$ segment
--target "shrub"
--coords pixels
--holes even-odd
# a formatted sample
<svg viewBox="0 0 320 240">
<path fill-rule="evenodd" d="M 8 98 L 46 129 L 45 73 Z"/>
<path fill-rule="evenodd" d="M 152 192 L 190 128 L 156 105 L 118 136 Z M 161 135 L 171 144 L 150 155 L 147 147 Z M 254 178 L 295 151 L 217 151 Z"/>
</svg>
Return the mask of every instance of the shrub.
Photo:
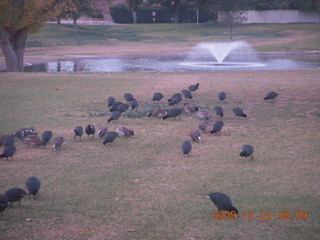
<svg viewBox="0 0 320 240">
<path fill-rule="evenodd" d="M 112 18 L 113 22 L 118 23 L 133 23 L 133 21 L 132 12 L 127 8 L 125 4 L 121 3 L 110 7 L 110 14 Z"/>
</svg>

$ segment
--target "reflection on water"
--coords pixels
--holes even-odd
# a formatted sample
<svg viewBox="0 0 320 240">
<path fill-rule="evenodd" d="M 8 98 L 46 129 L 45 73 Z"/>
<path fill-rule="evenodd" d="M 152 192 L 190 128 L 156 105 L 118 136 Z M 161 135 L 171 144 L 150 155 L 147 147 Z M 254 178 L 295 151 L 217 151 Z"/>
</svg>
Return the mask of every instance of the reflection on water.
<svg viewBox="0 0 320 240">
<path fill-rule="evenodd" d="M 174 71 L 179 70 L 206 71 L 241 69 L 281 69 L 304 68 L 316 68 L 320 67 L 319 56 L 311 58 L 301 60 L 298 58 L 291 59 L 283 58 L 282 59 L 273 57 L 263 56 L 263 60 L 249 63 L 241 62 L 223 62 L 223 64 L 218 64 L 214 61 L 209 62 L 207 61 L 196 61 L 198 62 L 190 61 L 184 57 L 175 57 L 153 56 L 147 57 L 130 57 L 108 58 L 92 58 L 88 59 L 66 60 L 37 64 L 25 67 L 25 72 L 46 72 L 50 73 L 63 72 L 116 72 L 139 71 Z"/>
</svg>

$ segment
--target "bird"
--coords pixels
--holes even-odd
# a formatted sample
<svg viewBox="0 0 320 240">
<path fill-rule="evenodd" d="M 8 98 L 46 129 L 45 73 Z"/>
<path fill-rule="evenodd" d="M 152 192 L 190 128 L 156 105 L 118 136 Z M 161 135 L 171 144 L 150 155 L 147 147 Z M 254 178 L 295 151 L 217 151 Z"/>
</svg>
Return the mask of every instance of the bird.
<svg viewBox="0 0 320 240">
<path fill-rule="evenodd" d="M 152 101 L 158 101 L 158 102 L 165 96 L 163 94 L 159 92 L 156 92 L 153 94 Z"/>
<path fill-rule="evenodd" d="M 133 110 L 139 107 L 138 101 L 135 99 L 134 99 L 130 101 L 129 104 L 130 105 L 132 110 Z"/>
<path fill-rule="evenodd" d="M 53 133 L 51 132 L 53 131 L 48 130 L 46 131 L 44 131 L 42 135 L 42 141 L 47 144 L 52 138 Z"/>
<path fill-rule="evenodd" d="M 21 128 L 19 129 L 15 132 L 13 134 L 14 137 L 21 139 L 25 136 L 29 135 L 27 134 L 33 134 L 31 133 L 35 134 L 35 128 L 33 127 L 27 127 L 25 128 Z"/>
<path fill-rule="evenodd" d="M 218 97 L 220 101 L 224 101 L 226 98 L 227 94 L 224 92 L 219 92 L 218 95 Z"/>
<path fill-rule="evenodd" d="M 12 160 L 14 153 L 15 155 L 16 149 L 17 148 L 13 145 L 8 145 L 4 147 L 3 152 L 0 156 L 1 160 L 3 158 L 7 158 L 7 160 L 8 160 L 10 156 Z"/>
<path fill-rule="evenodd" d="M 193 97 L 190 91 L 185 89 L 184 88 L 181 92 L 185 98 L 192 99 Z"/>
<path fill-rule="evenodd" d="M 223 117 L 223 112 L 224 114 L 223 108 L 221 106 L 217 106 L 214 108 L 214 112 L 217 113 L 215 114 L 221 117 Z"/>
<path fill-rule="evenodd" d="M 200 111 L 196 111 L 195 113 L 198 117 L 199 119 L 204 120 L 210 120 L 212 119 L 212 115 L 211 114 L 210 115 L 208 111 L 204 110 L 198 110 Z"/>
<path fill-rule="evenodd" d="M 251 145 L 246 144 L 244 145 L 243 145 L 242 149 L 239 155 L 240 155 L 241 158 L 244 157 L 246 158 L 251 156 L 251 159 L 254 159 L 253 155 L 254 151 L 254 147 Z"/>
<path fill-rule="evenodd" d="M 94 138 L 95 132 L 96 131 L 94 125 L 89 124 L 89 126 L 88 124 L 85 128 L 85 133 L 86 133 L 88 137 L 88 139 L 91 134 L 92 136 L 92 140 Z"/>
<path fill-rule="evenodd" d="M 239 117 L 244 117 L 245 118 L 248 116 L 243 112 L 242 108 L 238 107 L 234 108 L 233 107 L 233 111 L 235 115 Z"/>
<path fill-rule="evenodd" d="M 176 119 L 177 115 L 178 117 L 179 115 L 181 120 L 181 116 L 182 110 L 179 108 L 173 108 L 168 111 L 167 112 L 162 118 L 164 120 L 168 118 L 172 118 Z"/>
<path fill-rule="evenodd" d="M 5 195 L 1 194 L 0 195 L 0 212 L 2 216 L 2 212 L 9 206 L 7 197 Z"/>
<path fill-rule="evenodd" d="M 129 105 L 124 103 L 119 105 L 118 105 L 116 109 L 116 111 L 123 112 L 127 111 L 127 110 L 129 107 Z"/>
<path fill-rule="evenodd" d="M 102 127 L 98 129 L 97 133 L 100 138 L 103 138 L 106 134 L 108 131 L 107 127 Z"/>
<path fill-rule="evenodd" d="M 40 191 L 41 184 L 40 180 L 36 177 L 32 176 L 33 177 L 29 177 L 25 182 L 26 187 L 28 191 L 28 194 L 33 197 L 37 195 L 38 193 L 39 195 L 39 189 Z"/>
<path fill-rule="evenodd" d="M 107 132 L 105 136 L 105 138 L 103 142 L 103 145 L 106 145 L 108 143 L 112 143 L 118 136 L 116 132 L 114 131 L 109 131 L 111 132 Z"/>
<path fill-rule="evenodd" d="M 183 104 L 183 108 L 185 112 L 189 113 L 193 113 L 200 110 L 199 109 L 197 106 L 196 106 L 188 102 L 186 102 Z"/>
<path fill-rule="evenodd" d="M 0 138 L 0 146 L 5 145 L 3 146 L 7 145 L 11 145 L 14 144 L 14 139 L 13 135 L 7 134 L 3 134 L 5 135 L 1 135 Z"/>
<path fill-rule="evenodd" d="M 118 135 L 119 136 L 125 136 L 127 137 L 134 136 L 134 131 L 126 127 L 122 126 L 118 126 L 116 130 L 116 132 Z"/>
<path fill-rule="evenodd" d="M 169 104 L 169 106 L 175 105 L 179 103 L 182 99 L 182 96 L 180 95 L 176 95 L 174 96 L 168 100 Z"/>
<path fill-rule="evenodd" d="M 236 214 L 238 214 L 238 209 L 233 206 L 232 203 L 231 198 L 227 195 L 223 193 L 219 192 L 214 192 L 207 195 L 205 196 L 210 199 L 215 205 L 217 207 L 218 211 L 235 211 Z"/>
<path fill-rule="evenodd" d="M 167 111 L 161 108 L 157 108 L 152 111 L 147 113 L 147 117 L 156 117 L 161 118 L 165 115 Z"/>
<path fill-rule="evenodd" d="M 28 147 L 33 146 L 31 147 L 44 146 L 47 144 L 45 142 L 40 139 L 38 135 L 32 134 L 30 134 L 24 137 L 23 138 L 23 143 L 27 145 Z"/>
<path fill-rule="evenodd" d="M 112 112 L 111 117 L 106 121 L 109 123 L 112 121 L 117 121 L 121 116 L 121 112 L 117 111 L 113 111 L 115 112 Z"/>
<path fill-rule="evenodd" d="M 181 146 L 182 151 L 184 155 L 185 156 L 189 156 L 187 155 L 191 152 L 192 148 L 192 145 L 190 141 L 184 141 Z"/>
<path fill-rule="evenodd" d="M 74 141 L 76 138 L 77 137 L 81 138 L 80 139 L 80 141 L 83 134 L 83 127 L 81 126 L 76 126 L 74 129 Z"/>
<path fill-rule="evenodd" d="M 191 130 L 189 135 L 192 140 L 196 142 L 201 143 L 201 134 L 199 130 L 200 129 L 194 129 L 192 130 Z"/>
<path fill-rule="evenodd" d="M 110 112 L 117 111 L 117 107 L 122 104 L 124 104 L 122 102 L 118 101 L 116 102 L 114 102 L 111 106 L 109 110 Z"/>
<path fill-rule="evenodd" d="M 109 96 L 111 97 L 108 97 L 107 101 L 108 107 L 111 107 L 116 100 L 113 96 Z"/>
<path fill-rule="evenodd" d="M 65 142 L 65 140 L 63 136 L 58 136 L 54 138 L 53 141 L 53 147 L 54 151 L 55 151 L 63 146 Z"/>
<path fill-rule="evenodd" d="M 264 98 L 264 100 L 274 100 L 278 95 L 278 93 L 273 91 L 269 92 Z"/>
<path fill-rule="evenodd" d="M 125 93 L 124 96 L 125 100 L 129 102 L 135 99 L 132 93 Z"/>
<path fill-rule="evenodd" d="M 197 90 L 198 90 L 199 86 L 199 83 L 195 84 L 193 84 L 188 87 L 189 90 L 193 92 Z"/>
<path fill-rule="evenodd" d="M 27 195 L 26 191 L 21 188 L 18 188 L 14 187 L 16 188 L 11 188 L 6 191 L 4 195 L 7 197 L 8 204 L 9 202 L 11 206 L 14 202 L 18 201 L 20 206 L 20 200 L 26 195 Z"/>
<path fill-rule="evenodd" d="M 210 132 L 212 129 L 213 123 L 214 122 L 210 120 L 206 120 L 202 122 L 201 122 L 198 127 L 199 129 L 205 132 Z"/>
<path fill-rule="evenodd" d="M 219 120 L 217 121 L 213 124 L 212 129 L 210 132 L 212 134 L 220 132 L 224 124 L 222 121 Z"/>
</svg>

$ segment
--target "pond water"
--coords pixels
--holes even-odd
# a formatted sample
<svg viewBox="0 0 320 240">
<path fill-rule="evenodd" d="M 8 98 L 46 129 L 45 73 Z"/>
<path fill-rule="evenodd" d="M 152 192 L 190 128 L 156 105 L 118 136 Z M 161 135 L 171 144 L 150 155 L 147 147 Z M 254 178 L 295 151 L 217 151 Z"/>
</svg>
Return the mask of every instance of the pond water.
<svg viewBox="0 0 320 240">
<path fill-rule="evenodd" d="M 80 57 L 68 59 L 64 59 L 37 64 L 33 64 L 25 67 L 25 72 L 46 72 L 50 73 L 65 72 L 117 72 L 140 71 L 184 71 L 188 70 L 193 71 L 219 71 L 228 70 L 251 69 L 283 69 L 306 68 L 320 68 L 320 54 L 310 54 L 306 55 L 300 54 L 293 54 L 289 55 L 285 54 L 280 55 L 264 54 L 258 54 L 260 60 L 256 61 L 242 61 L 240 62 L 226 61 L 219 63 L 213 60 L 204 58 L 200 60 L 191 59 L 182 54 L 173 55 L 168 54 L 164 55 L 158 54 L 156 55 L 127 56 L 111 57 Z"/>
</svg>

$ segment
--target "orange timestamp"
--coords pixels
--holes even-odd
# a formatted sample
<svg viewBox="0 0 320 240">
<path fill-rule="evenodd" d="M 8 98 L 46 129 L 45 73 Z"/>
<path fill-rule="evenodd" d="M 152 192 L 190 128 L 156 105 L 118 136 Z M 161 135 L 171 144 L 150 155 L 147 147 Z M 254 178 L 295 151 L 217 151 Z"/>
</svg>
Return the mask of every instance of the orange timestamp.
<svg viewBox="0 0 320 240">
<path fill-rule="evenodd" d="M 212 211 L 213 214 L 212 219 L 235 219 L 241 217 L 239 218 L 248 219 L 266 219 L 266 220 L 275 218 L 282 219 L 300 219 L 304 220 L 308 218 L 309 214 L 306 210 L 290 211 L 286 210 L 282 211 L 278 211 L 274 213 L 271 211 L 261 211 L 257 212 L 250 210 L 245 210 L 244 212 L 243 210 L 241 216 L 238 212 L 238 214 L 234 211 L 225 211 L 222 210 L 218 211 Z"/>
</svg>

